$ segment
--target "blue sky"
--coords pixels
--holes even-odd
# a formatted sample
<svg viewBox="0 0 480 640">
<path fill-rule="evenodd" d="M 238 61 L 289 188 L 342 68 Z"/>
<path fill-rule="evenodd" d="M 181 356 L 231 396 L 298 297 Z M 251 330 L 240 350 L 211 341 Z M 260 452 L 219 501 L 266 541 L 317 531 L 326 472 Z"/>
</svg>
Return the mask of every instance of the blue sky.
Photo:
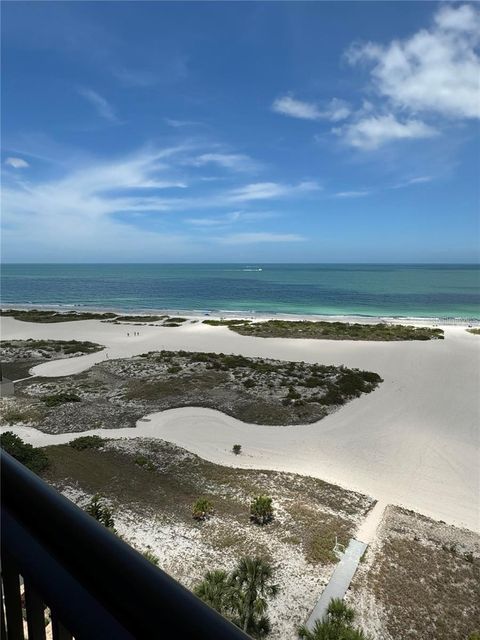
<svg viewBox="0 0 480 640">
<path fill-rule="evenodd" d="M 2 7 L 2 255 L 5 262 L 467 262 L 478 261 L 480 69 L 480 9 L 478 5 L 425 2 L 3 2 Z"/>
</svg>

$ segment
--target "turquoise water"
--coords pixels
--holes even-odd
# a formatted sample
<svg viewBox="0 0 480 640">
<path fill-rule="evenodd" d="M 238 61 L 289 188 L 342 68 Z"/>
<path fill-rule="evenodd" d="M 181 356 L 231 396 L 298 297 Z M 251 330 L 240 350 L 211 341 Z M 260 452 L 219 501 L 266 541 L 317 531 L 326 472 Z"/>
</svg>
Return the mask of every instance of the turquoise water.
<svg viewBox="0 0 480 640">
<path fill-rule="evenodd" d="M 230 264 L 123 264 L 50 264 L 10 264 L 2 266 L 1 283 L 1 301 L 3 305 L 53 305 L 126 310 L 193 310 L 205 312 L 217 311 L 336 315 L 480 318 L 480 267 L 476 265 L 408 265 Z"/>
</svg>

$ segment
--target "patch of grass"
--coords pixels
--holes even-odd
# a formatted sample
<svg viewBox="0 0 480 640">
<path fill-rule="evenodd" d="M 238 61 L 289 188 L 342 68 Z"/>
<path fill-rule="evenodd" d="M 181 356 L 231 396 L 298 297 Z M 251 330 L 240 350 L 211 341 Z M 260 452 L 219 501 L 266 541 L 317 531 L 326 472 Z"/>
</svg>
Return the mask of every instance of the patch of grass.
<svg viewBox="0 0 480 640">
<path fill-rule="evenodd" d="M 106 441 L 105 439 L 97 435 L 89 435 L 87 436 L 82 436 L 70 441 L 69 446 L 75 449 L 79 450 L 90 449 L 94 448 L 95 449 L 100 448 Z"/>
<path fill-rule="evenodd" d="M 354 595 L 361 603 L 368 593 L 384 613 L 382 617 L 385 629 L 379 630 L 379 635 L 408 640 L 419 638 L 434 638 L 438 640 L 466 639 L 480 624 L 480 538 L 475 534 L 440 523 L 399 508 L 389 507 L 381 528 L 381 546 L 369 550 L 369 557 L 355 577 L 352 586 Z"/>
<path fill-rule="evenodd" d="M 443 339 L 444 335 L 442 330 L 438 328 L 418 327 L 407 325 L 394 325 L 381 323 L 373 324 L 348 323 L 320 321 L 298 321 L 270 320 L 257 322 L 224 320 L 206 320 L 202 322 L 215 326 L 227 326 L 233 331 L 242 335 L 261 337 L 307 338 L 314 339 L 390 341 Z"/>
<path fill-rule="evenodd" d="M 351 526 L 348 520 L 343 517 L 320 512 L 305 503 L 294 503 L 286 509 L 293 523 L 292 529 L 295 535 L 301 538 L 306 559 L 313 564 L 319 563 L 324 564 L 338 562 L 333 552 L 336 536 L 340 544 L 347 545 L 351 534 Z"/>
<path fill-rule="evenodd" d="M 81 402 L 81 398 L 76 393 L 72 392 L 65 391 L 54 394 L 46 395 L 41 398 L 47 407 L 55 407 L 62 404 L 74 402 Z"/>
<path fill-rule="evenodd" d="M 103 350 L 105 346 L 88 341 L 83 341 L 71 340 L 67 341 L 61 340 L 50 340 L 29 339 L 25 340 L 0 341 L 0 349 L 5 350 L 13 351 L 17 357 L 21 357 L 24 352 L 39 351 L 44 355 L 53 355 L 58 357 L 64 354 L 68 355 L 78 353 L 88 354 Z"/>
<path fill-rule="evenodd" d="M 313 478 L 270 471 L 242 470 L 210 463 L 171 444 L 161 441 L 146 440 L 144 445 L 132 450 L 130 445 L 125 451 L 107 446 L 97 449 L 78 450 L 64 444 L 45 448 L 51 463 L 44 478 L 58 486 L 73 483 L 88 494 L 103 493 L 117 506 L 121 505 L 141 514 L 150 513 L 162 514 L 181 522 L 187 526 L 195 526 L 192 516 L 192 506 L 202 494 L 215 504 L 215 519 L 226 519 L 230 524 L 224 533 L 236 534 L 246 527 L 254 531 L 260 530 L 249 524 L 249 506 L 252 495 L 268 494 L 274 497 L 276 506 L 284 505 L 289 515 L 288 529 L 306 545 L 311 527 L 321 532 L 324 519 L 329 517 L 324 511 L 338 510 L 351 533 L 354 527 L 351 517 L 366 510 L 371 502 L 368 498 Z M 306 502 L 313 506 L 301 518 L 294 506 Z M 268 526 L 270 536 L 281 526 L 278 518 Z M 149 470 L 146 465 L 137 463 L 138 456 L 145 458 L 156 468 Z M 208 528 L 205 535 L 211 536 Z"/>
<path fill-rule="evenodd" d="M 480 335 L 480 328 L 468 328 L 467 331 L 468 332 L 474 335 Z"/>
<path fill-rule="evenodd" d="M 212 326 L 234 326 L 248 324 L 252 321 L 248 320 L 236 319 L 222 320 L 206 319 L 201 323 Z"/>
<path fill-rule="evenodd" d="M 164 319 L 168 316 L 162 315 L 125 315 L 123 316 L 117 316 L 114 320 L 121 322 L 136 322 L 140 323 L 144 322 L 147 323 L 152 322 L 156 322 Z"/>
<path fill-rule="evenodd" d="M 44 414 L 39 407 L 32 406 L 32 405 L 17 404 L 15 405 L 6 407 L 1 414 L 1 421 L 3 424 L 12 425 L 19 423 L 36 424 L 42 420 L 44 416 Z"/>
<path fill-rule="evenodd" d="M 146 469 L 150 471 L 154 471 L 155 470 L 155 466 L 151 460 L 149 458 L 144 455 L 140 454 L 139 454 L 135 456 L 134 460 L 135 464 Z"/>
<path fill-rule="evenodd" d="M 115 318 L 117 314 L 113 313 L 78 312 L 61 312 L 46 310 L 40 310 L 34 309 L 28 310 L 6 309 L 1 309 L 0 315 L 13 317 L 18 320 L 27 322 L 46 323 L 54 323 L 96 319 L 101 320 Z"/>
<path fill-rule="evenodd" d="M 177 324 L 183 323 L 187 321 L 187 318 L 181 317 L 171 317 L 167 320 L 171 323 L 179 323 Z"/>
</svg>

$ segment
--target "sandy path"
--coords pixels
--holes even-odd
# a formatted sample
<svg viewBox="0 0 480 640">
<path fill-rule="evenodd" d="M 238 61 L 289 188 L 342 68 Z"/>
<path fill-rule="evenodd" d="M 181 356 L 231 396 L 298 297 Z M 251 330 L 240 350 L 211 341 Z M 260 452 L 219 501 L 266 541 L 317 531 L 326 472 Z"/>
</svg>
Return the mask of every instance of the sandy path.
<svg viewBox="0 0 480 640">
<path fill-rule="evenodd" d="M 479 468 L 480 452 L 478 427 L 480 422 L 479 383 L 480 340 L 460 327 L 447 327 L 445 341 L 387 343 L 246 338 L 223 328 L 194 324 L 178 328 L 141 327 L 139 337 L 126 337 L 126 327 L 91 321 L 47 325 L 24 323 L 5 317 L 2 323 L 2 338 L 39 338 L 92 340 L 106 345 L 110 357 L 126 357 L 156 348 L 234 352 L 249 356 L 260 356 L 358 367 L 378 372 L 385 382 L 373 393 L 358 399 L 316 424 L 290 427 L 274 427 L 245 424 L 216 411 L 197 408 L 176 409 L 151 416 L 151 422 L 139 422 L 137 429 L 106 430 L 109 435 L 161 437 L 184 447 L 214 462 L 244 467 L 277 469 L 311 475 L 367 493 L 383 502 L 402 505 L 446 522 L 474 529 L 479 527 Z M 35 373 L 48 376 L 65 375 L 78 372 L 105 358 L 104 352 L 74 359 L 50 362 L 35 368 Z M 234 458 L 230 451 L 233 442 L 242 444 L 244 454 Z M 43 443 L 56 441 L 64 436 L 41 436 Z M 24 436 L 29 438 L 29 431 L 22 430 Z"/>
</svg>

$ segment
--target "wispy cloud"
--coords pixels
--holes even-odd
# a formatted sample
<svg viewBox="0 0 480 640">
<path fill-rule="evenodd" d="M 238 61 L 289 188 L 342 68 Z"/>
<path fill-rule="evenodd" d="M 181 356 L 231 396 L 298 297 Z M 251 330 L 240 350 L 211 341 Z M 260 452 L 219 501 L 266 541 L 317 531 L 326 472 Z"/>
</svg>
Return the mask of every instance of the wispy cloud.
<svg viewBox="0 0 480 640">
<path fill-rule="evenodd" d="M 364 189 L 366 190 L 357 190 L 338 192 L 334 194 L 334 197 L 339 198 L 353 198 L 364 197 L 372 194 L 373 192 L 374 191 L 370 190 Z"/>
<path fill-rule="evenodd" d="M 273 218 L 276 214 L 272 212 L 238 211 L 234 211 L 220 216 L 212 217 L 198 217 L 185 219 L 186 223 L 199 227 L 204 227 L 227 226 L 242 222 L 251 222 Z"/>
<path fill-rule="evenodd" d="M 236 172 L 248 172 L 255 171 L 263 167 L 262 165 L 247 155 L 242 154 L 220 153 L 206 153 L 199 155 L 189 161 L 192 165 L 200 167 L 211 164 Z"/>
<path fill-rule="evenodd" d="M 283 115 L 295 118 L 309 120 L 317 120 L 326 119 L 334 122 L 342 120 L 348 117 L 351 111 L 347 102 L 334 97 L 323 109 L 314 103 L 299 100 L 294 98 L 290 95 L 286 95 L 276 99 L 272 105 L 273 111 Z"/>
<path fill-rule="evenodd" d="M 79 94 L 87 100 L 96 110 L 99 116 L 112 123 L 120 123 L 120 121 L 111 105 L 105 98 L 95 91 L 89 88 L 80 87 L 78 90 Z"/>
<path fill-rule="evenodd" d="M 204 124 L 198 121 L 190 120 L 183 120 L 168 118 L 163 118 L 166 124 L 174 128 L 181 128 L 185 127 L 200 126 Z"/>
<path fill-rule="evenodd" d="M 226 235 L 217 239 L 221 244 L 237 245 L 246 244 L 269 243 L 283 243 L 300 242 L 305 240 L 305 238 L 298 234 L 288 234 L 264 232 L 254 232 L 252 233 L 239 233 Z"/>
<path fill-rule="evenodd" d="M 30 166 L 28 162 L 25 160 L 21 158 L 17 157 L 7 157 L 4 162 L 5 164 L 14 168 L 15 169 L 19 169 L 26 168 Z"/>
<path fill-rule="evenodd" d="M 433 180 L 433 176 L 417 176 L 419 177 L 414 177 L 401 182 L 391 187 L 391 188 L 396 189 L 403 188 L 414 185 L 418 184 L 422 184 L 430 182 Z"/>
<path fill-rule="evenodd" d="M 106 162 L 100 162 L 90 157 L 81 167 L 68 169 L 61 178 L 19 183 L 12 174 L 3 186 L 3 225 L 8 231 L 8 240 L 12 245 L 32 248 L 52 257 L 68 250 L 72 256 L 98 254 L 105 247 L 105 255 L 119 257 L 119 251 L 141 250 L 144 245 L 152 253 L 157 236 L 159 250 L 171 256 L 174 247 L 179 247 L 181 243 L 194 241 L 196 235 L 180 233 L 174 234 L 163 231 L 164 227 L 171 229 L 170 214 L 178 214 L 178 224 L 184 223 L 198 229 L 219 229 L 234 225 L 250 224 L 275 216 L 274 212 L 250 210 L 250 206 L 257 201 L 276 201 L 281 198 L 301 198 L 318 189 L 317 183 L 304 181 L 296 184 L 274 182 L 254 183 L 228 188 L 216 184 L 200 195 L 193 190 L 196 183 L 192 176 L 191 187 L 185 170 L 187 159 L 215 152 L 207 149 L 200 155 L 197 147 L 186 144 L 159 149 L 152 147 Z M 236 244 L 298 241 L 301 237 L 296 234 L 260 232 L 228 234 L 218 241 L 227 244 Z M 192 214 L 196 211 L 205 213 L 197 217 Z M 212 210 L 219 210 L 219 215 L 212 215 Z M 39 230 L 32 237 L 31 228 Z M 29 241 L 21 245 L 23 236 Z M 188 213 L 188 218 L 181 218 Z"/>
<path fill-rule="evenodd" d="M 335 128 L 332 131 L 343 138 L 344 142 L 351 146 L 365 150 L 374 150 L 385 144 L 393 141 L 419 139 L 424 138 L 430 138 L 439 134 L 437 130 L 421 121 L 415 119 L 411 119 L 403 121 L 397 120 L 393 113 L 388 115 L 374 116 L 363 118 L 354 123 Z"/>
<path fill-rule="evenodd" d="M 321 188 L 316 182 L 310 181 L 306 181 L 295 185 L 290 185 L 272 182 L 253 183 L 233 190 L 227 196 L 232 202 L 236 202 L 269 199 L 274 199 L 295 194 L 321 190 Z"/>
</svg>

